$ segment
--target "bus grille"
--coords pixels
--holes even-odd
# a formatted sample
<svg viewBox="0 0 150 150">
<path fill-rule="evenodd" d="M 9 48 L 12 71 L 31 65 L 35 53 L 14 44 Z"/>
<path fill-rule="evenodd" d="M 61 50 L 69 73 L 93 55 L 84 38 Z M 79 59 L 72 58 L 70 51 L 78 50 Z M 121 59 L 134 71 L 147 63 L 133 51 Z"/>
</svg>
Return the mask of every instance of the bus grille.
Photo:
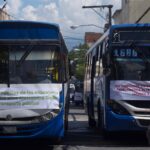
<svg viewBox="0 0 150 150">
<path fill-rule="evenodd" d="M 150 108 L 150 101 L 146 101 L 140 100 L 142 101 L 126 101 L 127 103 L 135 107 L 142 108 Z"/>
<path fill-rule="evenodd" d="M 144 120 L 140 119 L 138 120 L 141 126 L 145 126 L 146 127 L 150 125 L 150 120 Z"/>
<path fill-rule="evenodd" d="M 141 115 L 150 116 L 150 112 L 139 111 L 135 111 L 133 112 L 137 115 Z"/>
</svg>

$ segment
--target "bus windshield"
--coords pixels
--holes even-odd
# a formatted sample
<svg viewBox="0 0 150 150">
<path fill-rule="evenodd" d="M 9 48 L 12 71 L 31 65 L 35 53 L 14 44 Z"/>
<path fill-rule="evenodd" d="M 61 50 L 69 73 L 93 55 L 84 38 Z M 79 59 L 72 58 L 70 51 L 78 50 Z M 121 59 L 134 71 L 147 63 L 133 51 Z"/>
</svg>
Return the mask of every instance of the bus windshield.
<svg viewBox="0 0 150 150">
<path fill-rule="evenodd" d="M 150 80 L 150 65 L 149 61 L 150 57 L 150 52 L 148 48 L 144 47 L 143 47 L 138 50 L 143 52 L 138 52 L 137 50 L 129 48 L 116 48 L 113 50 L 114 66 L 115 77 L 114 78 L 118 80 Z M 143 57 L 144 55 L 145 57 L 145 58 Z"/>
<path fill-rule="evenodd" d="M 59 46 L 51 45 L 35 45 L 29 44 L 31 45 L 21 45 L 17 44 L 19 45 L 13 45 L 9 46 L 1 45 L 0 66 L 1 71 L 0 74 L 0 83 L 12 84 L 16 84 L 27 83 L 27 84 L 32 83 L 56 83 L 61 82 L 61 78 L 60 74 L 61 70 L 61 64 L 63 64 L 60 59 L 61 55 L 60 54 L 60 50 Z"/>
</svg>

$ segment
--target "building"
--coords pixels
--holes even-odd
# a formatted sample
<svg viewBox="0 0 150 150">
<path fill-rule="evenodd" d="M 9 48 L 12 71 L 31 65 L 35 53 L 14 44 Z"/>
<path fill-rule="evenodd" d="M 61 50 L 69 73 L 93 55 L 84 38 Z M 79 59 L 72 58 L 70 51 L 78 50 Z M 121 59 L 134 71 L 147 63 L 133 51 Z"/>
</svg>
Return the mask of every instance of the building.
<svg viewBox="0 0 150 150">
<path fill-rule="evenodd" d="M 102 35 L 102 33 L 88 32 L 86 32 L 85 35 L 85 44 L 87 44 L 90 48 Z"/>
<path fill-rule="evenodd" d="M 122 0 L 122 5 L 121 9 L 115 11 L 115 12 L 112 17 L 113 17 L 114 21 L 115 24 L 132 23 L 136 23 L 139 19 L 140 18 L 142 19 L 138 22 L 141 23 L 149 23 L 150 21 L 150 0 Z"/>
<path fill-rule="evenodd" d="M 6 12 L 1 9 L 0 10 L 0 20 L 10 20 L 11 18 L 11 16 Z"/>
</svg>

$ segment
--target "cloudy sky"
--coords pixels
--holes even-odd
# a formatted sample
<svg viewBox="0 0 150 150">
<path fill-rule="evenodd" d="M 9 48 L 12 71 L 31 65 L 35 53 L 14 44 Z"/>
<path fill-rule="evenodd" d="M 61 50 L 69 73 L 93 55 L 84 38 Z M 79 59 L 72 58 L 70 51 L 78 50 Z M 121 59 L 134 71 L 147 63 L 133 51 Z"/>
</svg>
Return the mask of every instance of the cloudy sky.
<svg viewBox="0 0 150 150">
<path fill-rule="evenodd" d="M 93 26 L 87 27 L 81 27 L 74 30 L 70 29 L 70 26 L 75 25 L 81 25 L 94 24 L 103 27 L 106 22 L 104 19 L 103 19 L 91 9 L 83 9 L 82 6 L 97 5 L 109 4 L 113 4 L 114 5 L 113 10 L 113 12 L 121 6 L 120 1 L 122 0 L 7 0 L 6 10 L 16 19 L 21 20 L 26 20 L 43 21 L 57 23 L 59 24 L 64 37 L 67 45 L 69 49 L 79 43 L 83 42 L 85 32 L 98 32 L 103 31 L 99 28 L 97 28 Z M 107 11 L 107 9 L 95 9 L 104 17 L 106 17 Z M 0 6 L 2 7 L 5 2 L 2 0 L 0 0 Z"/>
</svg>

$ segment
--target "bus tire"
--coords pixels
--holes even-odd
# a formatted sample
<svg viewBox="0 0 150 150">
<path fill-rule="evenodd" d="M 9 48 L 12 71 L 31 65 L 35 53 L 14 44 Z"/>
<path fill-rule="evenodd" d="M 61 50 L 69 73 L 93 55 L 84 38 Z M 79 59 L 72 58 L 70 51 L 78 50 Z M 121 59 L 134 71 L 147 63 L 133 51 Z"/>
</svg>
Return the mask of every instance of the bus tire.
<svg viewBox="0 0 150 150">
<path fill-rule="evenodd" d="M 90 113 L 90 109 L 89 98 L 87 100 L 87 107 L 88 117 L 88 121 L 89 127 L 93 127 L 92 128 L 96 126 L 96 123 L 94 117 L 93 119 Z"/>
<path fill-rule="evenodd" d="M 61 137 L 59 137 L 55 139 L 53 144 L 57 145 L 62 143 L 62 139 L 64 138 Z"/>
<path fill-rule="evenodd" d="M 55 138 L 46 138 L 40 139 L 40 140 L 39 144 L 44 146 L 45 144 L 45 146 L 50 144 L 57 145 L 62 143 L 62 137 L 59 137 Z"/>
<path fill-rule="evenodd" d="M 69 130 L 68 129 L 68 120 L 65 120 L 64 127 L 65 131 Z"/>
<path fill-rule="evenodd" d="M 64 114 L 65 112 L 64 121 L 64 128 L 66 132 L 68 129 L 68 125 L 69 127 L 68 122 L 69 112 L 69 108 L 70 104 L 69 95 L 67 95 L 65 106 Z"/>
<path fill-rule="evenodd" d="M 64 123 L 64 128 L 66 132 L 68 129 L 68 113 L 70 112 L 66 111 L 65 110 Z"/>
<path fill-rule="evenodd" d="M 97 107 L 97 111 L 98 115 L 97 113 L 98 117 L 98 128 L 99 128 L 101 133 L 104 134 L 104 118 L 103 113 L 101 107 L 101 103 L 99 99 L 98 102 Z"/>
</svg>

